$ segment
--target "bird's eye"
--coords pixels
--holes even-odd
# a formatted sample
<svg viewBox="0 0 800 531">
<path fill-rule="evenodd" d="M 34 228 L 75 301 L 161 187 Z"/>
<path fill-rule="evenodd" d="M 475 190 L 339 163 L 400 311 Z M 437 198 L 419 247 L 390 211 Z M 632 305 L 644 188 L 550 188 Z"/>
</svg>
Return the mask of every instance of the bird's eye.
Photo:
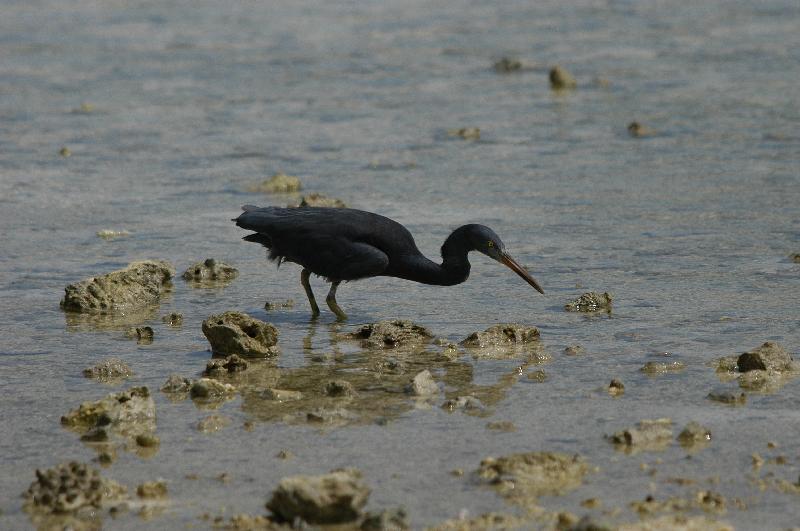
<svg viewBox="0 0 800 531">
<path fill-rule="evenodd" d="M 488 243 L 487 244 L 489 248 L 493 248 L 494 247 L 494 243 L 492 241 L 488 241 Z"/>
</svg>

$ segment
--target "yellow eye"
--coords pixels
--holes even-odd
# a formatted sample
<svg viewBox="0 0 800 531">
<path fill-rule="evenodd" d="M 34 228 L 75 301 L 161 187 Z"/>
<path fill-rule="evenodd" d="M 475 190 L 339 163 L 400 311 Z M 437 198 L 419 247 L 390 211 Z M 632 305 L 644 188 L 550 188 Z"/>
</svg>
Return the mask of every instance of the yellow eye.
<svg viewBox="0 0 800 531">
<path fill-rule="evenodd" d="M 489 248 L 493 248 L 494 247 L 494 243 L 492 241 L 488 241 L 488 244 L 487 244 Z"/>
</svg>

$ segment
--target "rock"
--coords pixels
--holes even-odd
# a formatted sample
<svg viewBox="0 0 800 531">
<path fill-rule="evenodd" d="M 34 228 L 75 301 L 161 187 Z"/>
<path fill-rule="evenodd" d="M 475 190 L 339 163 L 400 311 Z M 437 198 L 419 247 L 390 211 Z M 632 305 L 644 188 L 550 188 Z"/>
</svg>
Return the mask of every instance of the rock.
<svg viewBox="0 0 800 531">
<path fill-rule="evenodd" d="M 183 273 L 182 277 L 184 280 L 191 281 L 195 283 L 223 283 L 230 282 L 238 276 L 239 272 L 236 268 L 222 262 L 218 262 L 212 257 L 191 266 Z"/>
<path fill-rule="evenodd" d="M 346 336 L 355 339 L 359 339 L 365 348 L 391 348 L 400 346 L 417 345 L 426 343 L 433 337 L 429 330 L 408 320 L 394 320 L 390 321 L 382 321 L 365 325 L 355 332 Z"/>
<path fill-rule="evenodd" d="M 27 510 L 45 513 L 69 513 L 74 512 L 83 507 L 101 508 L 104 504 L 124 499 L 126 492 L 126 488 L 113 481 L 103 478 L 97 470 L 85 464 L 76 462 L 61 463 L 53 468 L 45 470 L 36 470 L 36 479 L 23 495 L 25 500 L 24 505 Z"/>
<path fill-rule="evenodd" d="M 492 430 L 506 432 L 512 432 L 516 431 L 516 427 L 513 422 L 509 421 L 493 421 L 486 424 L 486 428 Z"/>
<path fill-rule="evenodd" d="M 577 487 L 582 483 L 583 476 L 589 471 L 589 467 L 579 455 L 569 456 L 561 453 L 539 452 L 513 454 L 498 458 L 488 457 L 481 462 L 478 474 L 480 478 L 495 487 L 502 496 L 519 503 L 531 503 L 530 499 L 545 495 L 560 495 Z"/>
<path fill-rule="evenodd" d="M 358 394 L 352 384 L 345 380 L 334 380 L 327 382 L 324 386 L 323 391 L 326 396 L 333 397 L 354 397 Z"/>
<path fill-rule="evenodd" d="M 68 285 L 65 289 L 65 295 L 61 302 L 61 308 L 67 311 L 87 313 L 112 313 L 123 314 L 157 302 L 162 294 L 169 288 L 174 269 L 167 261 L 144 261 L 131 263 L 126 269 L 115 271 L 102 276 L 90 278 L 77 283 Z"/>
<path fill-rule="evenodd" d="M 328 408 L 324 408 L 320 407 L 308 412 L 304 415 L 306 422 L 313 424 L 336 425 L 343 425 L 357 421 L 360 417 L 356 414 L 342 407 Z"/>
<path fill-rule="evenodd" d="M 206 368 L 203 373 L 203 376 L 210 377 L 215 377 L 243 371 L 248 368 L 248 362 L 235 354 L 233 354 L 223 359 L 213 359 L 207 362 Z"/>
<path fill-rule="evenodd" d="M 468 395 L 466 396 L 461 396 L 451 399 L 446 400 L 441 407 L 447 411 L 463 410 L 467 412 L 483 412 L 487 409 L 480 400 L 473 396 Z"/>
<path fill-rule="evenodd" d="M 312 193 L 307 195 L 301 196 L 299 203 L 286 205 L 289 207 L 315 207 L 338 208 L 347 208 L 346 203 L 339 199 L 329 197 L 319 193 Z"/>
<path fill-rule="evenodd" d="M 679 372 L 685 369 L 685 364 L 679 361 L 674 361 L 669 363 L 649 361 L 639 370 L 650 376 L 655 376 L 673 372 Z"/>
<path fill-rule="evenodd" d="M 402 508 L 384 509 L 377 513 L 367 513 L 362 522 L 360 528 L 361 531 L 400 531 L 409 529 L 406 511 Z"/>
<path fill-rule="evenodd" d="M 192 383 L 189 392 L 191 398 L 196 399 L 208 399 L 212 400 L 230 397 L 236 392 L 236 388 L 232 385 L 220 382 L 214 379 L 206 378 L 200 378 Z"/>
<path fill-rule="evenodd" d="M 625 387 L 622 381 L 617 379 L 612 379 L 608 387 L 608 393 L 612 396 L 616 397 L 617 396 L 621 396 L 625 391 Z"/>
<path fill-rule="evenodd" d="M 144 499 L 162 499 L 167 497 L 168 491 L 166 481 L 161 480 L 142 483 L 137 488 L 137 496 Z"/>
<path fill-rule="evenodd" d="M 586 515 L 573 524 L 566 526 L 559 526 L 558 529 L 565 531 L 611 531 L 616 529 L 616 527 L 612 527 L 596 520 L 591 515 Z"/>
<path fill-rule="evenodd" d="M 216 414 L 211 414 L 201 419 L 197 425 L 197 430 L 201 432 L 208 433 L 215 432 L 231 424 L 232 420 L 227 416 Z"/>
<path fill-rule="evenodd" d="M 791 255 L 790 258 L 794 263 L 800 263 L 800 253 L 795 253 Z"/>
<path fill-rule="evenodd" d="M 724 522 L 720 522 L 712 519 L 706 516 L 693 516 L 682 514 L 670 514 L 633 523 L 623 524 L 617 527 L 618 531 L 674 531 L 678 530 L 683 531 L 734 531 L 734 527 Z"/>
<path fill-rule="evenodd" d="M 125 333 L 126 337 L 132 338 L 137 340 L 137 342 L 146 343 L 152 343 L 154 336 L 154 332 L 152 328 L 153 327 L 146 326 L 142 327 L 132 327 L 128 329 Z"/>
<path fill-rule="evenodd" d="M 426 369 L 416 374 L 411 382 L 405 388 L 406 393 L 413 396 L 426 397 L 439 394 L 439 389 L 438 385 L 433 378 L 429 370 Z"/>
<path fill-rule="evenodd" d="M 694 446 L 706 444 L 711 441 L 711 433 L 709 429 L 693 421 L 687 424 L 677 437 L 678 442 L 685 447 L 694 447 Z"/>
<path fill-rule="evenodd" d="M 211 344 L 212 350 L 215 354 L 224 356 L 234 354 L 245 357 L 273 357 L 278 355 L 280 349 L 277 345 L 278 337 L 278 330 L 272 325 L 253 318 L 240 312 L 229 311 L 224 313 L 211 316 L 202 323 L 202 331 Z"/>
<path fill-rule="evenodd" d="M 543 369 L 539 369 L 534 371 L 529 372 L 526 376 L 529 381 L 537 382 L 540 383 L 545 382 L 548 378 L 546 373 Z"/>
<path fill-rule="evenodd" d="M 742 392 L 738 392 L 726 389 L 715 389 L 708 394 L 706 398 L 713 401 L 731 405 L 742 405 L 746 403 L 747 399 L 746 393 Z"/>
<path fill-rule="evenodd" d="M 105 240 L 111 240 L 115 239 L 129 236 L 131 234 L 125 230 L 113 230 L 105 229 L 96 232 L 96 236 Z"/>
<path fill-rule="evenodd" d="M 279 402 L 294 401 L 303 398 L 303 394 L 298 391 L 269 388 L 262 391 L 261 397 L 268 400 L 274 400 Z"/>
<path fill-rule="evenodd" d="M 134 438 L 139 434 L 155 432 L 155 404 L 147 387 L 134 387 L 128 390 L 117 393 L 113 393 L 98 401 L 82 403 L 78 408 L 61 417 L 61 424 L 84 434 L 82 439 L 89 441 L 104 441 L 109 439 L 109 430 L 120 435 Z"/>
<path fill-rule="evenodd" d="M 63 157 L 70 157 L 72 153 L 70 149 L 68 147 L 64 146 L 59 150 L 59 154 Z"/>
<path fill-rule="evenodd" d="M 165 393 L 188 393 L 190 390 L 192 385 L 192 381 L 186 378 L 176 374 L 171 374 L 160 390 Z"/>
<path fill-rule="evenodd" d="M 87 368 L 82 371 L 83 375 L 88 378 L 96 379 L 101 381 L 108 382 L 126 379 L 133 375 L 132 369 L 119 358 L 107 358 L 93 367 Z"/>
<path fill-rule="evenodd" d="M 292 299 L 288 299 L 284 301 L 269 301 L 265 302 L 264 309 L 268 311 L 279 309 L 288 309 L 294 307 L 294 302 Z"/>
<path fill-rule="evenodd" d="M 672 420 L 665 418 L 653 420 L 643 420 L 639 422 L 635 428 L 630 428 L 615 433 L 609 438 L 614 444 L 632 449 L 653 450 L 659 450 L 664 448 L 672 441 Z"/>
<path fill-rule="evenodd" d="M 571 89 L 576 87 L 577 83 L 574 77 L 567 71 L 558 65 L 557 65 L 550 69 L 549 76 L 550 84 L 552 89 L 557 90 Z"/>
<path fill-rule="evenodd" d="M 788 371 L 792 369 L 792 358 L 779 344 L 772 342 L 766 342 L 758 348 L 740 355 L 737 360 L 737 365 L 740 372 L 747 372 L 753 370 Z"/>
<path fill-rule="evenodd" d="M 496 72 L 503 74 L 518 72 L 523 69 L 523 65 L 520 60 L 515 58 L 504 57 L 494 63 L 493 67 Z"/>
<path fill-rule="evenodd" d="M 585 350 L 581 345 L 572 345 L 567 347 L 563 350 L 565 355 L 573 356 L 582 354 L 586 351 Z"/>
<path fill-rule="evenodd" d="M 173 312 L 172 313 L 162 316 L 162 322 L 172 327 L 177 327 L 183 325 L 183 316 L 181 313 Z"/>
<path fill-rule="evenodd" d="M 252 186 L 249 190 L 253 192 L 276 193 L 287 193 L 300 191 L 302 187 L 300 179 L 294 176 L 290 176 L 279 172 L 258 185 Z"/>
<path fill-rule="evenodd" d="M 285 450 L 280 450 L 276 456 L 277 458 L 285 460 L 291 459 L 295 456 L 294 455 L 291 451 Z"/>
<path fill-rule="evenodd" d="M 318 476 L 293 476 L 282 479 L 267 504 L 267 508 L 280 520 L 291 522 L 299 519 L 311 524 L 336 524 L 356 521 L 362 516 L 362 509 L 366 504 L 371 490 L 362 482 L 361 472 L 353 470 L 341 470 Z"/>
<path fill-rule="evenodd" d="M 577 312 L 594 312 L 602 310 L 610 312 L 612 308 L 612 296 L 607 292 L 601 294 L 594 292 L 588 292 L 583 294 L 577 299 L 566 304 L 565 309 L 566 311 Z"/>
<path fill-rule="evenodd" d="M 540 338 L 540 332 L 536 327 L 532 327 L 516 324 L 499 324 L 488 328 L 482 332 L 475 332 L 471 334 L 459 344 L 467 347 L 482 348 L 538 342 Z"/>
<path fill-rule="evenodd" d="M 655 130 L 652 129 L 647 126 L 640 123 L 636 121 L 632 121 L 627 127 L 628 132 L 631 137 L 638 138 L 652 136 L 656 134 Z"/>
</svg>

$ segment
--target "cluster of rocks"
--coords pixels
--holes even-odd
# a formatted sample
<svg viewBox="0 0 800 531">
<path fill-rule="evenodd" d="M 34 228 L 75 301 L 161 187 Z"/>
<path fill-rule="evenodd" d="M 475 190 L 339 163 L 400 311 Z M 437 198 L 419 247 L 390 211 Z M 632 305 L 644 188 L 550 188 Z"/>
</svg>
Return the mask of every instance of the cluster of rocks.
<svg viewBox="0 0 800 531">
<path fill-rule="evenodd" d="M 783 347 L 773 342 L 767 342 L 752 350 L 738 355 L 723 357 L 717 361 L 717 372 L 727 376 L 732 376 L 736 378 L 740 387 L 747 390 L 763 392 L 773 392 L 778 390 L 788 381 L 800 374 L 800 366 Z"/>
<path fill-rule="evenodd" d="M 625 429 L 608 436 L 609 440 L 619 448 L 627 452 L 648 451 L 656 451 L 665 449 L 673 441 L 673 423 L 668 417 L 652 420 L 642 420 L 636 426 Z M 709 429 L 691 420 L 679 434 L 676 439 L 685 449 L 701 449 L 711 441 L 711 433 Z"/>
</svg>

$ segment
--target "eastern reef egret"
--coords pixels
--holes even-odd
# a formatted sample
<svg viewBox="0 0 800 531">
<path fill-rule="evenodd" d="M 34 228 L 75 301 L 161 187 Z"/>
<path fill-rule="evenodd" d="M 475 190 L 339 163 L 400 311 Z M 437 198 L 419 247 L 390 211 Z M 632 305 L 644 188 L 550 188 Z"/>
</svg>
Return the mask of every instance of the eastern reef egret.
<svg viewBox="0 0 800 531">
<path fill-rule="evenodd" d="M 545 292 L 525 269 L 506 252 L 504 244 L 492 229 L 478 224 L 463 225 L 452 232 L 441 247 L 442 263 L 438 264 L 425 257 L 418 249 L 411 234 L 403 225 L 389 218 L 372 213 L 353 209 L 309 207 L 286 208 L 245 205 L 242 214 L 234 220 L 238 226 L 255 232 L 244 237 L 246 241 L 260 243 L 269 250 L 269 258 L 280 263 L 284 261 L 293 262 L 303 267 L 301 281 L 309 300 L 313 316 L 319 316 L 319 309 L 309 283 L 310 273 L 326 278 L 332 284 L 325 301 L 338 320 L 346 319 L 346 315 L 336 302 L 336 290 L 341 282 L 377 276 L 391 276 L 431 285 L 449 286 L 464 282 L 468 278 L 470 266 L 467 256 L 470 251 L 478 251 L 509 267 L 540 293 Z"/>
</svg>

